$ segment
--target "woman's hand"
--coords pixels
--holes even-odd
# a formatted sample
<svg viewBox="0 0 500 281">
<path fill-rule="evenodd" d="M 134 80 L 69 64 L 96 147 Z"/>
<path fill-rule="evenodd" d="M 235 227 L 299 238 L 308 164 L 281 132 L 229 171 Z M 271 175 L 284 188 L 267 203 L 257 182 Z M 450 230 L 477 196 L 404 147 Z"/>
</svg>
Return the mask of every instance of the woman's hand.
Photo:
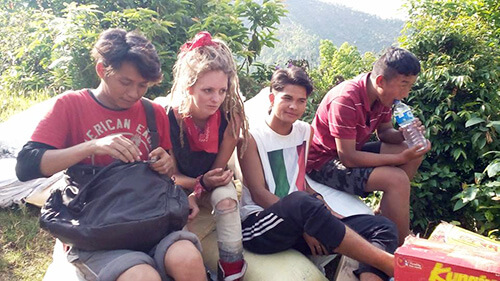
<svg viewBox="0 0 500 281">
<path fill-rule="evenodd" d="M 157 172 L 161 174 L 165 174 L 169 176 L 172 176 L 173 170 L 173 161 L 170 155 L 163 149 L 164 148 L 158 147 L 152 151 L 149 155 L 149 159 L 153 160 L 154 162 L 150 164 L 150 167 Z"/>
<path fill-rule="evenodd" d="M 142 153 L 136 145 L 128 138 L 121 134 L 117 134 L 104 137 L 99 139 L 93 140 L 92 149 L 92 154 L 101 155 L 108 155 L 114 158 L 122 161 L 127 163 L 131 162 L 140 161 Z"/>
<path fill-rule="evenodd" d="M 188 222 L 190 222 L 196 217 L 199 212 L 199 208 L 196 202 L 196 198 L 194 194 L 193 193 L 188 196 L 188 201 L 189 205 L 190 213 L 188 217 Z"/>
<path fill-rule="evenodd" d="M 327 255 L 329 254 L 325 247 L 315 238 L 311 236 L 306 233 L 303 233 L 303 237 L 310 249 L 313 256 L 318 255 Z"/>
<path fill-rule="evenodd" d="M 217 187 L 227 185 L 232 180 L 233 176 L 233 172 L 230 170 L 224 170 L 221 168 L 215 168 L 205 173 L 202 178 L 204 186 L 206 187 L 208 191 L 212 190 Z"/>
</svg>

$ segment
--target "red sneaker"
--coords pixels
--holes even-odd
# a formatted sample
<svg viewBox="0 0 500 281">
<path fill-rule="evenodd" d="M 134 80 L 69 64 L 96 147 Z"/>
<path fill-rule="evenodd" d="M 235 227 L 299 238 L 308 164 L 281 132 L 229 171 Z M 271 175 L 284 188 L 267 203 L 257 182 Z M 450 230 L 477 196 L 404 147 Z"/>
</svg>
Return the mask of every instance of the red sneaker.
<svg viewBox="0 0 500 281">
<path fill-rule="evenodd" d="M 224 262 L 220 260 L 219 259 L 218 266 L 218 281 L 240 281 L 242 280 L 247 268 L 247 264 L 245 260 L 243 259 L 238 261 L 229 263 L 230 262 Z"/>
</svg>

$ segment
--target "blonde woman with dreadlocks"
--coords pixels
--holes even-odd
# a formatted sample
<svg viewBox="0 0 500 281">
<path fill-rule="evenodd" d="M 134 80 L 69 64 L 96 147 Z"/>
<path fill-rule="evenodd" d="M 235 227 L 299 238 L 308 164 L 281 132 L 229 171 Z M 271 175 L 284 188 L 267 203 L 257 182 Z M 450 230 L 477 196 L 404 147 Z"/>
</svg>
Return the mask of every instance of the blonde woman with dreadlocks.
<svg viewBox="0 0 500 281">
<path fill-rule="evenodd" d="M 199 204 L 210 204 L 214 211 L 219 252 L 218 273 L 218 280 L 241 280 L 246 270 L 246 263 L 243 258 L 242 236 L 237 194 L 232 181 L 233 171 L 225 168 L 234 150 L 241 131 L 245 140 L 248 133 L 248 125 L 244 114 L 243 105 L 240 95 L 236 66 L 231 51 L 223 41 L 211 38 L 209 32 L 201 32 L 181 47 L 174 69 L 174 81 L 171 93 L 172 97 L 168 112 L 173 150 L 174 166 L 173 178 L 176 184 L 194 192 L 190 195 L 190 200 L 196 199 Z M 191 217 L 194 217 L 199 210 L 192 210 Z"/>
</svg>

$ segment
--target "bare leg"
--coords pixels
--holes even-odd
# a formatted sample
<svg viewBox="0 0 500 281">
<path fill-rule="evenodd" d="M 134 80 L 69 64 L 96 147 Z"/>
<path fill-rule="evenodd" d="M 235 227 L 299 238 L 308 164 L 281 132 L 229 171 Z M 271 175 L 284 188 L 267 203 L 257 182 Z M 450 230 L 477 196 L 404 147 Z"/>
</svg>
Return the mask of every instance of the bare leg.
<svg viewBox="0 0 500 281">
<path fill-rule="evenodd" d="M 165 255 L 164 262 L 166 271 L 169 276 L 178 281 L 182 280 L 205 281 L 206 277 L 205 269 L 201 255 L 201 254 L 191 241 L 185 240 L 180 240 L 171 245 Z"/>
<path fill-rule="evenodd" d="M 404 240 L 409 233 L 409 209 L 410 183 L 407 174 L 399 167 L 384 166 L 375 168 L 368 178 L 366 189 L 369 192 L 379 190 L 384 192 L 380 205 L 380 210 L 384 216 L 388 218 L 395 223 L 398 229 L 400 246 L 404 241 Z"/>
<path fill-rule="evenodd" d="M 398 167 L 404 170 L 408 177 L 410 181 L 411 181 L 417 172 L 417 171 L 423 160 L 423 156 L 422 156 Z M 407 147 L 406 143 L 401 143 L 403 144 L 398 145 L 383 143 L 382 144 L 380 152 L 382 154 L 394 154 L 399 153 L 406 149 Z"/>
<path fill-rule="evenodd" d="M 348 256 L 362 263 L 365 263 L 377 268 L 385 273 L 390 276 L 394 276 L 394 256 L 376 247 L 371 244 L 366 240 L 348 227 L 346 227 L 346 232 L 344 238 L 340 244 L 334 251 Z"/>
</svg>

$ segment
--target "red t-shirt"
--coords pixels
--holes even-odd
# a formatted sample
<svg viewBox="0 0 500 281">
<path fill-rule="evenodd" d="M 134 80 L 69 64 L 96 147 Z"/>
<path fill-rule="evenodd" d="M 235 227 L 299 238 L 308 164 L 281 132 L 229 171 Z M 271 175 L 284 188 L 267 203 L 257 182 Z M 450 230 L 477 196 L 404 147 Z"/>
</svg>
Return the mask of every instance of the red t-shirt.
<svg viewBox="0 0 500 281">
<path fill-rule="evenodd" d="M 70 147 L 89 140 L 96 139 L 115 134 L 122 134 L 132 140 L 138 147 L 142 153 L 142 159 L 147 160 L 151 147 L 151 141 L 147 126 L 146 117 L 143 105 L 139 100 L 131 108 L 123 110 L 113 110 L 105 107 L 96 100 L 88 89 L 64 93 L 58 98 L 53 107 L 40 122 L 32 135 L 31 140 L 53 146 L 59 149 Z M 159 146 L 166 150 L 171 148 L 169 125 L 165 110 L 161 105 L 153 103 L 159 137 Z M 110 163 L 115 159 L 107 155 L 95 155 L 84 159 L 81 163 L 104 166 Z"/>
<path fill-rule="evenodd" d="M 314 134 L 309 153 L 307 166 L 307 170 L 311 171 L 312 169 L 319 170 L 321 166 L 338 156 L 336 147 L 335 138 L 356 140 L 356 149 L 360 150 L 381 123 L 386 123 L 391 121 L 391 108 L 385 106 L 376 100 L 371 107 L 371 109 L 366 87 L 370 72 L 339 84 L 327 93 L 321 102 L 317 110 L 316 115 L 312 123 L 314 130 Z"/>
</svg>

